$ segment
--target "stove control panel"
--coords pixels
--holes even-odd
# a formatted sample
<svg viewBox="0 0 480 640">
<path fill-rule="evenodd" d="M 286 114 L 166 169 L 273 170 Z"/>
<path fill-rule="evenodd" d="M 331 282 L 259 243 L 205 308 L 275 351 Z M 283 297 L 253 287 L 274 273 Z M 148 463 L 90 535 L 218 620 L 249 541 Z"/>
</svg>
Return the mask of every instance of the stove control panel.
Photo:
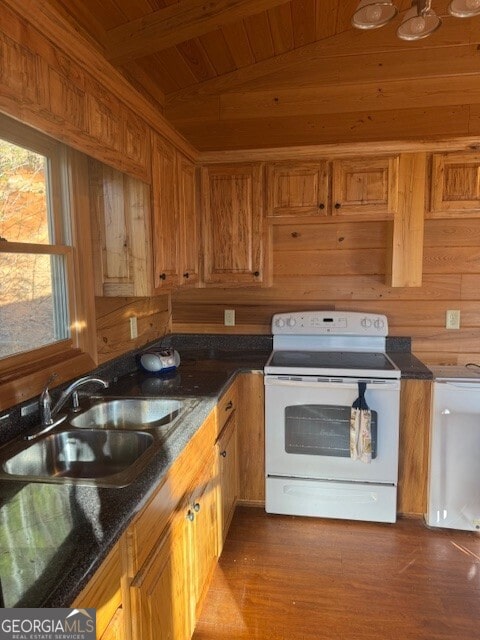
<svg viewBox="0 0 480 640">
<path fill-rule="evenodd" d="M 272 333 L 276 335 L 331 335 L 370 336 L 385 337 L 388 333 L 388 321 L 385 315 L 351 312 L 326 311 L 307 311 L 275 314 L 272 320 Z"/>
</svg>

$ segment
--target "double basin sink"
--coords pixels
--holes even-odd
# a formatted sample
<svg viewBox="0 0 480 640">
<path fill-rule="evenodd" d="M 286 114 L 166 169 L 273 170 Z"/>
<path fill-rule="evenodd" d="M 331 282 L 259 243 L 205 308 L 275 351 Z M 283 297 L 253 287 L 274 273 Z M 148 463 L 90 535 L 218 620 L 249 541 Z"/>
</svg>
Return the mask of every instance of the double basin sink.
<svg viewBox="0 0 480 640">
<path fill-rule="evenodd" d="M 48 433 L 44 433 L 41 428 L 26 438 L 20 438 L 0 449 L 0 478 L 33 482 L 76 483 L 107 487 L 122 487 L 131 483 L 145 467 L 155 454 L 159 453 L 166 443 L 167 438 L 178 425 L 178 418 L 192 409 L 199 402 L 195 399 L 143 398 L 97 398 L 92 399 L 77 412 L 68 411 Z"/>
</svg>

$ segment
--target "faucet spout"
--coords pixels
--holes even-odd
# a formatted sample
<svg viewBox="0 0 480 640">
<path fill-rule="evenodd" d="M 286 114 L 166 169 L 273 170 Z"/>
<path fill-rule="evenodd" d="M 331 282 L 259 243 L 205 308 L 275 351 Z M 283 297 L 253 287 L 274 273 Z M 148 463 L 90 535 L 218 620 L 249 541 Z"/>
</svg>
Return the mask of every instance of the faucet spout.
<svg viewBox="0 0 480 640">
<path fill-rule="evenodd" d="M 109 383 L 103 379 L 91 376 L 86 376 L 76 380 L 67 387 L 61 394 L 55 405 L 52 408 L 52 402 L 48 387 L 54 378 L 52 376 L 43 390 L 39 400 L 42 426 L 46 426 L 53 425 L 55 417 L 72 395 L 75 403 L 73 405 L 78 407 L 78 396 L 77 391 L 79 387 L 91 383 L 98 384 L 108 389 Z"/>
<path fill-rule="evenodd" d="M 51 410 L 51 418 L 52 420 L 62 408 L 71 396 L 75 395 L 76 399 L 76 403 L 78 403 L 78 397 L 76 393 L 79 387 L 91 383 L 98 384 L 107 389 L 110 383 L 100 378 L 87 376 L 78 379 L 68 386 L 61 394 L 57 402 Z"/>
</svg>

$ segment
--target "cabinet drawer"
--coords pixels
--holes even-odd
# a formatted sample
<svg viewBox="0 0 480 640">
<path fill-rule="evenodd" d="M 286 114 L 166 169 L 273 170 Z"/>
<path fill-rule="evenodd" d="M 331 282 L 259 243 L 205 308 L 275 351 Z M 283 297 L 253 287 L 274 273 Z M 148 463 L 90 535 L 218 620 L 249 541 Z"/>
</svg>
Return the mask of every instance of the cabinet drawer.
<svg viewBox="0 0 480 640">
<path fill-rule="evenodd" d="M 237 387 L 235 381 L 227 390 L 220 399 L 217 406 L 217 435 L 221 433 L 230 416 L 235 410 L 238 404 Z"/>
<path fill-rule="evenodd" d="M 128 572 L 130 577 L 134 577 L 149 555 L 175 510 L 178 504 L 188 489 L 192 480 L 201 470 L 209 456 L 213 456 L 213 449 L 216 435 L 215 424 L 215 415 L 212 411 L 202 426 L 192 438 L 173 465 L 163 483 L 152 499 L 128 529 L 127 535 L 128 549 Z"/>
</svg>

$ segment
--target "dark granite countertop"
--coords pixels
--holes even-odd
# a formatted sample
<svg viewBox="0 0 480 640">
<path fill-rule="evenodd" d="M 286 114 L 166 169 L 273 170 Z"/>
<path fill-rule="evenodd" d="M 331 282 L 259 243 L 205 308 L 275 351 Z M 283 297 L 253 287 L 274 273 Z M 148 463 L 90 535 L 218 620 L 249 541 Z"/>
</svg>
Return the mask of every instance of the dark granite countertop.
<svg viewBox="0 0 480 640">
<path fill-rule="evenodd" d="M 78 484 L 70 485 L 0 481 L 0 576 L 4 607 L 67 607 L 88 582 L 135 515 L 144 507 L 173 462 L 208 415 L 237 372 L 262 370 L 271 350 L 269 342 L 263 336 L 246 351 L 228 343 L 191 342 L 182 347 L 182 363 L 175 375 L 163 377 L 139 371 L 125 373 L 125 363 L 118 379 L 105 393 L 109 395 L 191 397 L 200 399 L 197 405 L 187 416 L 182 417 L 161 451 L 146 467 L 133 483 L 123 488 L 100 488 Z M 402 371 L 402 378 L 430 379 L 433 374 L 403 346 L 399 351 L 389 351 L 389 355 Z M 129 356 L 128 369 L 133 370 L 134 358 Z"/>
<path fill-rule="evenodd" d="M 393 351 L 395 352 L 387 352 L 391 359 L 401 371 L 401 379 L 422 379 L 426 380 L 433 379 L 433 374 L 423 363 L 410 352 Z"/>
<path fill-rule="evenodd" d="M 194 396 L 200 400 L 195 408 L 185 417 L 180 416 L 178 426 L 167 439 L 164 448 L 146 467 L 134 482 L 123 488 L 100 488 L 92 486 L 18 482 L 7 480 L 0 480 L 0 575 L 4 607 L 67 607 L 87 583 L 133 518 L 145 505 L 176 458 L 203 422 L 238 371 L 262 370 L 268 351 L 259 351 L 244 357 L 235 352 L 224 351 L 222 359 L 217 361 L 197 359 L 194 353 L 185 357 L 176 375 L 164 379 L 154 375 L 137 371 L 122 377 L 107 392 L 112 395 L 188 397 Z"/>
</svg>

